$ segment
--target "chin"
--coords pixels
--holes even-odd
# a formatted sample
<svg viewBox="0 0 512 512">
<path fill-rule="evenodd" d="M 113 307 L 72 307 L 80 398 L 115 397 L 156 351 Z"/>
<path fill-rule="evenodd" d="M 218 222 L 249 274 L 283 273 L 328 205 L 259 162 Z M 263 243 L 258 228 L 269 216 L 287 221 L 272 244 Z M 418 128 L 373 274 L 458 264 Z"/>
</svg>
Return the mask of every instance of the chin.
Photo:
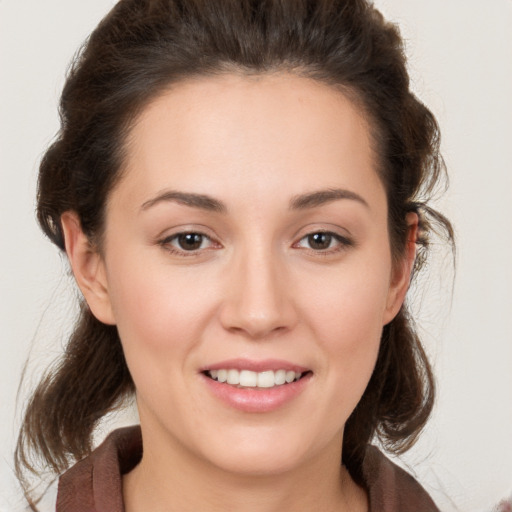
<svg viewBox="0 0 512 512">
<path fill-rule="evenodd" d="M 290 454 L 263 451 L 257 454 L 252 453 L 239 452 L 233 456 L 216 457 L 212 462 L 221 470 L 244 477 L 262 477 L 282 474 L 290 472 L 301 465 L 301 458 Z"/>
<path fill-rule="evenodd" d="M 241 439 L 235 435 L 221 442 L 211 443 L 208 451 L 203 452 L 203 456 L 217 467 L 222 470 L 243 476 L 268 476 L 286 473 L 298 468 L 310 458 L 307 448 L 308 444 L 303 435 L 294 435 L 280 430 L 274 436 L 255 431 L 253 436 L 245 437 Z"/>
</svg>

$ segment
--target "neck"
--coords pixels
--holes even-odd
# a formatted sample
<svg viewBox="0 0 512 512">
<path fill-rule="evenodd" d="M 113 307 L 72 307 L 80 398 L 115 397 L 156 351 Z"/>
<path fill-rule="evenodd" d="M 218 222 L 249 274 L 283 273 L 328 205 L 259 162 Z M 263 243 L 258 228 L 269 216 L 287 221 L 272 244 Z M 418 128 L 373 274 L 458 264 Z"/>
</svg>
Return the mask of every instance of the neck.
<svg viewBox="0 0 512 512">
<path fill-rule="evenodd" d="M 194 511 L 217 512 L 228 510 L 243 510 L 247 512 L 281 512 L 286 509 L 301 512 L 320 510 L 327 512 L 366 512 L 368 508 L 366 492 L 355 484 L 348 472 L 341 464 L 341 439 L 335 439 L 319 457 L 291 470 L 264 475 L 240 474 L 223 470 L 204 460 L 191 456 L 183 446 L 168 443 L 164 446 L 151 435 L 144 436 L 144 455 L 138 466 L 123 478 L 123 492 L 126 512 L 140 512 L 148 510 L 155 512 L 190 512 Z"/>
</svg>

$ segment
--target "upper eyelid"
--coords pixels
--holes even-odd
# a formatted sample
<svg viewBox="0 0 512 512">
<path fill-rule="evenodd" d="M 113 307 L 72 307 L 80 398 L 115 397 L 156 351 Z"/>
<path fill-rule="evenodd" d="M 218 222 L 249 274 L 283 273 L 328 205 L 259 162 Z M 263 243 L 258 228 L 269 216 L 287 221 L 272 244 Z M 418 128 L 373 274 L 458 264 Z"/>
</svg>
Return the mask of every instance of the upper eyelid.
<svg viewBox="0 0 512 512">
<path fill-rule="evenodd" d="M 211 240 L 212 238 L 211 236 L 206 233 L 202 232 L 198 230 L 189 230 L 185 231 L 179 231 L 168 235 L 164 235 L 160 237 L 162 241 L 171 240 L 175 239 L 181 235 L 192 234 L 196 234 L 207 238 Z"/>
<path fill-rule="evenodd" d="M 159 241 L 170 239 L 183 234 L 188 234 L 194 233 L 202 235 L 214 240 L 218 238 L 213 230 L 204 225 L 196 224 L 192 224 L 188 225 L 182 225 L 171 227 L 161 231 L 155 238 Z"/>
<path fill-rule="evenodd" d="M 223 247 L 209 235 L 198 230 L 181 230 L 163 237 L 159 238 L 157 242 L 159 246 L 167 252 L 179 258 L 189 258 L 198 257 L 213 249 L 217 249 L 216 245 Z M 198 234 L 208 239 L 210 243 L 208 247 L 201 248 L 190 250 L 183 249 L 171 242 L 177 239 L 181 235 L 185 235 L 187 234 Z"/>
<path fill-rule="evenodd" d="M 334 224 L 328 223 L 313 223 L 307 225 L 296 231 L 293 237 L 296 240 L 300 240 L 310 235 L 317 233 L 327 233 L 332 235 L 343 239 L 352 240 L 353 236 L 351 232 L 346 228 Z"/>
<path fill-rule="evenodd" d="M 323 226 L 320 225 L 316 226 L 308 225 L 298 230 L 292 238 L 292 245 L 295 245 L 308 236 L 318 233 L 323 233 L 332 235 L 335 239 L 342 243 L 353 245 L 355 244 L 354 238 L 348 229 L 333 225 Z M 206 226 L 202 225 L 190 225 L 186 226 L 176 226 L 169 234 L 164 233 L 156 237 L 157 242 L 161 244 L 168 243 L 181 235 L 194 233 L 205 237 L 213 243 L 223 246 L 216 233 Z"/>
<path fill-rule="evenodd" d="M 296 244 L 307 238 L 312 235 L 321 233 L 323 234 L 327 234 L 331 236 L 340 243 L 348 245 L 353 245 L 353 240 L 348 236 L 337 233 L 333 231 L 327 230 L 313 230 L 300 237 L 294 244 Z"/>
<path fill-rule="evenodd" d="M 164 244 L 165 243 L 169 243 L 177 238 L 181 235 L 192 234 L 196 234 L 206 238 L 212 243 L 221 245 L 220 243 L 214 239 L 211 235 L 198 230 L 188 230 L 184 231 L 180 231 L 161 238 L 160 243 Z"/>
</svg>

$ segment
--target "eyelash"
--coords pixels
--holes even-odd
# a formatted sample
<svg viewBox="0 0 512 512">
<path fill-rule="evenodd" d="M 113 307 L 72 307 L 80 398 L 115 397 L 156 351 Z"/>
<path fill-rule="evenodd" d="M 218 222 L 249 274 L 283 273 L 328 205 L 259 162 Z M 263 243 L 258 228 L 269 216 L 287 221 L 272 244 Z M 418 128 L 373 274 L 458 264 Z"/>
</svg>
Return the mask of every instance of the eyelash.
<svg viewBox="0 0 512 512">
<path fill-rule="evenodd" d="M 354 246 L 354 242 L 350 239 L 346 237 L 330 231 L 318 230 L 309 233 L 302 237 L 299 241 L 294 244 L 294 247 L 297 247 L 301 242 L 310 238 L 316 235 L 324 235 L 330 237 L 330 243 L 335 242 L 336 243 L 335 247 L 329 247 L 325 249 L 314 249 L 310 247 L 303 248 L 306 250 L 317 255 L 327 257 L 327 256 L 341 252 L 349 248 Z"/>
<path fill-rule="evenodd" d="M 308 251 L 314 255 L 327 256 L 343 251 L 350 247 L 354 247 L 354 243 L 351 239 L 330 231 L 317 230 L 309 233 L 301 237 L 299 241 L 293 244 L 293 248 L 301 248 Z M 211 248 L 199 248 L 191 250 L 187 250 L 175 247 L 171 244 L 181 237 L 191 236 L 197 236 L 201 237 L 201 245 L 206 240 L 213 244 L 216 244 L 210 236 L 198 231 L 183 231 L 164 238 L 158 242 L 165 250 L 173 254 L 183 257 L 191 257 L 198 256 L 202 250 L 207 250 Z M 331 237 L 329 245 L 334 241 L 337 245 L 334 247 L 328 247 L 325 249 L 315 249 L 311 247 L 300 247 L 300 243 L 316 235 L 323 235 Z M 220 248 L 220 244 L 217 244 Z"/>
<path fill-rule="evenodd" d="M 185 231 L 176 233 L 161 240 L 159 243 L 165 250 L 173 254 L 184 257 L 191 257 L 198 256 L 201 250 L 205 250 L 200 248 L 192 250 L 187 250 L 178 248 L 171 245 L 173 241 L 177 240 L 181 237 L 193 235 L 202 237 L 201 246 L 203 241 L 208 240 L 214 244 L 216 243 L 212 241 L 211 237 L 199 231 Z"/>
</svg>

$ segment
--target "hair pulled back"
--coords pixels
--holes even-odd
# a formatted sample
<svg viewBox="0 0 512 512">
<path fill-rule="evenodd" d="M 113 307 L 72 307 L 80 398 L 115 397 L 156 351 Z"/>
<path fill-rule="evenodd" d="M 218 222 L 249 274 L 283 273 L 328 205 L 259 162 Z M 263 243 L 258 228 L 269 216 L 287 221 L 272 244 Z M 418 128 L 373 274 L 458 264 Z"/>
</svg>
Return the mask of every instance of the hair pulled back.
<svg viewBox="0 0 512 512">
<path fill-rule="evenodd" d="M 337 87 L 362 108 L 371 126 L 379 161 L 379 173 L 387 191 L 391 249 L 394 257 L 401 255 L 406 245 L 406 213 L 413 211 L 420 215 L 420 234 L 417 270 L 423 262 L 433 222 L 452 240 L 453 236 L 449 222 L 426 204 L 429 196 L 445 171 L 439 152 L 439 131 L 432 113 L 411 93 L 402 42 L 396 26 L 386 23 L 380 13 L 365 0 L 121 0 L 99 25 L 78 54 L 69 72 L 60 103 L 61 128 L 57 138 L 47 151 L 40 165 L 37 215 L 43 231 L 61 250 L 65 249 L 60 216 L 69 209 L 78 213 L 84 233 L 100 248 L 106 200 L 121 174 L 124 143 L 131 125 L 146 104 L 178 81 L 193 77 L 229 73 L 253 74 L 287 71 Z M 74 460 L 84 457 L 91 449 L 91 436 L 98 421 L 134 391 L 116 328 L 99 323 L 83 303 L 80 317 L 59 364 L 47 373 L 33 395 L 27 409 L 17 447 L 17 467 L 20 475 L 24 467 L 36 472 L 29 454 L 38 453 L 54 473 L 60 473 Z M 346 424 L 342 460 L 358 481 L 367 443 L 377 435 L 388 450 L 398 453 L 408 450 L 427 421 L 433 405 L 434 383 L 431 369 L 405 305 L 394 320 L 384 328 L 376 367 L 363 397 Z"/>
</svg>

